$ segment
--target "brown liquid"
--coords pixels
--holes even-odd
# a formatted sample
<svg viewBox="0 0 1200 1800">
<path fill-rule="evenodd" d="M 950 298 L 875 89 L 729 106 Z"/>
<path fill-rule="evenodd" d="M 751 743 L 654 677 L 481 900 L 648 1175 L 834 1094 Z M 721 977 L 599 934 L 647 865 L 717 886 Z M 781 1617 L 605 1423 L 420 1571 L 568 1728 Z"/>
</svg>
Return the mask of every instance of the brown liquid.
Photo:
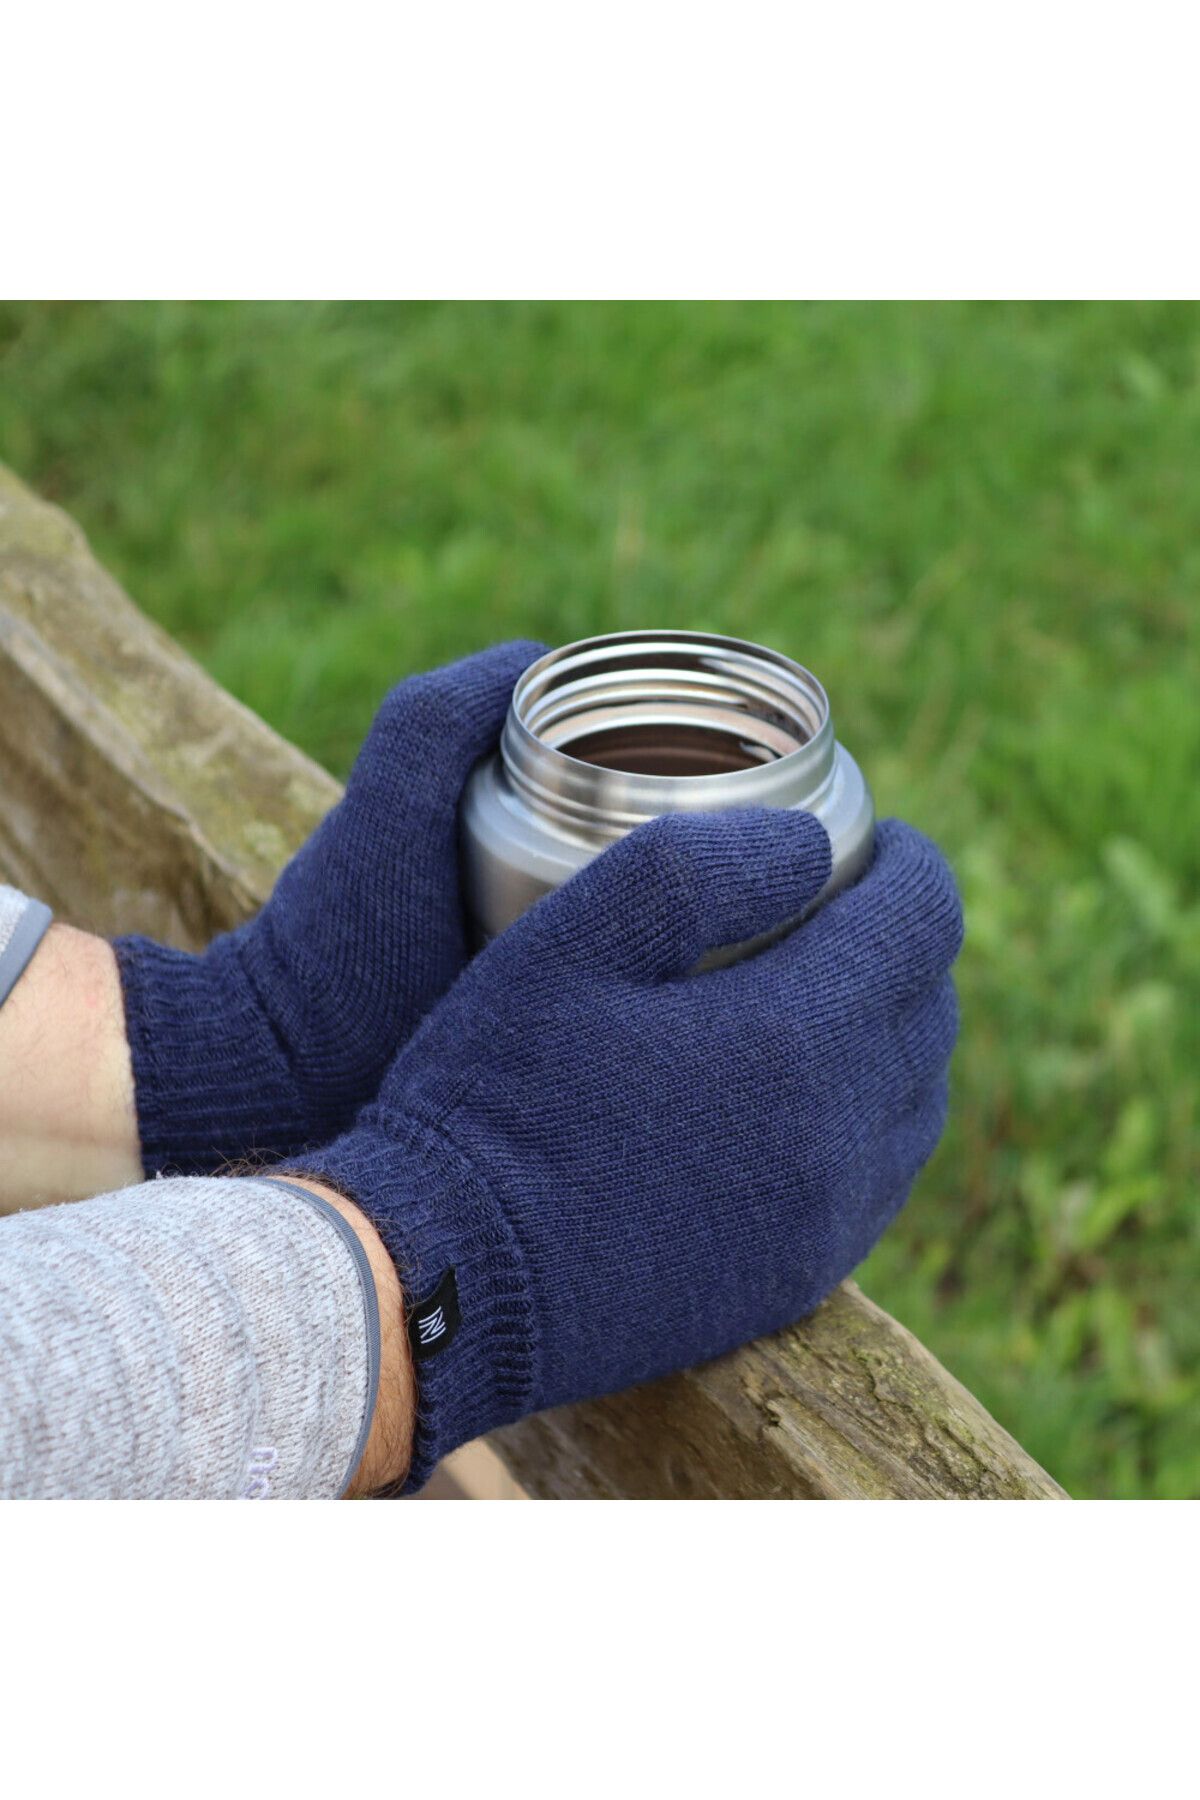
<svg viewBox="0 0 1200 1800">
<path fill-rule="evenodd" d="M 727 773 L 756 767 L 775 758 L 759 746 L 748 744 L 726 733 L 693 726 L 653 727 L 641 726 L 614 727 L 592 732 L 561 746 L 571 757 L 602 768 L 634 774 L 677 777 L 689 777 Z"/>
</svg>

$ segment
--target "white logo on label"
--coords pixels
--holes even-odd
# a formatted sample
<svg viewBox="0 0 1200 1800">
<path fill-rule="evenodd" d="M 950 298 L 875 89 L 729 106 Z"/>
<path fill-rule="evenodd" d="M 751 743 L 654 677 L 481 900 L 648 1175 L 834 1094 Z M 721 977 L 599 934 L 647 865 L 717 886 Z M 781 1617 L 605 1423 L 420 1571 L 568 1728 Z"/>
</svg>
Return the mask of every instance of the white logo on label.
<svg viewBox="0 0 1200 1800">
<path fill-rule="evenodd" d="M 264 1499 L 270 1496 L 270 1486 L 269 1475 L 275 1468 L 278 1460 L 276 1448 L 271 1447 L 260 1447 L 252 1450 L 246 1487 L 243 1492 L 242 1499 Z"/>
<path fill-rule="evenodd" d="M 423 1345 L 431 1343 L 442 1336 L 447 1329 L 442 1308 L 440 1304 L 432 1314 L 418 1320 L 419 1342 Z"/>
</svg>

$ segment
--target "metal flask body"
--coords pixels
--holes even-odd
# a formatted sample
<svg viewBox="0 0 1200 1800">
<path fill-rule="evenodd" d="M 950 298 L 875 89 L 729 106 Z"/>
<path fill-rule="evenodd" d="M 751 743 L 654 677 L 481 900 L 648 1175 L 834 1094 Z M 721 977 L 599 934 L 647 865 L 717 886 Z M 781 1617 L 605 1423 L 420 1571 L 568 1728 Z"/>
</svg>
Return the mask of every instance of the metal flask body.
<svg viewBox="0 0 1200 1800">
<path fill-rule="evenodd" d="M 515 686 L 498 753 L 476 767 L 464 792 L 460 819 L 465 893 L 479 943 L 497 935 L 534 903 L 643 821 L 665 813 L 757 806 L 807 809 L 819 818 L 832 840 L 833 872 L 816 905 L 863 873 L 873 855 L 874 809 L 869 789 L 854 759 L 836 742 L 828 698 L 814 675 L 775 651 L 733 638 L 703 633 L 639 631 L 592 638 L 550 652 L 529 667 Z M 731 961 L 769 940 L 759 939 L 709 955 L 705 963 Z"/>
</svg>

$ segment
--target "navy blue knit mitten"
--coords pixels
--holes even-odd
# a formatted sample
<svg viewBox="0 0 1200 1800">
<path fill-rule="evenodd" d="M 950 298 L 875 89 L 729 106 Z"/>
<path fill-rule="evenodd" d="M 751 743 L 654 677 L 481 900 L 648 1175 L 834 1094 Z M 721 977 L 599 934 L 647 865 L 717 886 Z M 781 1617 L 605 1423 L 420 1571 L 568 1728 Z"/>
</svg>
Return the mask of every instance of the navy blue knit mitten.
<svg viewBox="0 0 1200 1800">
<path fill-rule="evenodd" d="M 942 1131 L 957 1011 L 949 971 L 961 941 L 961 913 L 953 878 L 935 847 L 903 823 L 881 824 L 871 870 L 782 941 L 735 965 L 692 973 L 705 950 L 755 937 L 801 912 L 828 878 L 831 849 L 822 827 L 806 813 L 751 810 L 655 819 L 609 850 L 501 935 L 474 961 L 397 1057 L 374 1101 L 349 1131 L 301 1168 L 351 1195 L 379 1228 L 406 1290 L 420 1400 L 410 1492 L 454 1446 L 534 1410 L 619 1389 L 711 1357 L 804 1316 L 865 1256 L 904 1201 Z"/>
<path fill-rule="evenodd" d="M 404 681 L 385 700 L 354 767 L 344 796 L 285 870 L 268 904 L 254 920 L 193 956 L 135 936 L 117 940 L 145 1170 L 209 1173 L 227 1160 L 320 1144 L 343 1127 L 371 1095 L 397 1050 L 458 973 L 468 954 L 458 880 L 457 810 L 463 784 L 474 763 L 496 745 L 516 678 L 545 647 L 522 642 L 501 645 L 455 665 Z"/>
</svg>

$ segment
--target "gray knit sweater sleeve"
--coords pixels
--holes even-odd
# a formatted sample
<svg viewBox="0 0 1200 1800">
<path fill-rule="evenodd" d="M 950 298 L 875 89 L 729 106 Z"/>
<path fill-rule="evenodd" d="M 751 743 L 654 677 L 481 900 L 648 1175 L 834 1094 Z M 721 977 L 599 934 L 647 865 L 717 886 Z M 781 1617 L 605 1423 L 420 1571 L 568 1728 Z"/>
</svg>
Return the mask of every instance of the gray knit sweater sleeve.
<svg viewBox="0 0 1200 1800">
<path fill-rule="evenodd" d="M 43 903 L 29 898 L 15 889 L 0 883 L 0 1006 L 4 1002 L 35 952 L 52 920 L 51 910 Z"/>
<path fill-rule="evenodd" d="M 361 1458 L 374 1405 L 379 1343 L 375 1290 L 361 1246 L 345 1221 L 315 1195 L 266 1179 L 163 1179 L 89 1200 L 0 1218 L 0 1497 L 319 1498 L 340 1496 Z"/>
</svg>

